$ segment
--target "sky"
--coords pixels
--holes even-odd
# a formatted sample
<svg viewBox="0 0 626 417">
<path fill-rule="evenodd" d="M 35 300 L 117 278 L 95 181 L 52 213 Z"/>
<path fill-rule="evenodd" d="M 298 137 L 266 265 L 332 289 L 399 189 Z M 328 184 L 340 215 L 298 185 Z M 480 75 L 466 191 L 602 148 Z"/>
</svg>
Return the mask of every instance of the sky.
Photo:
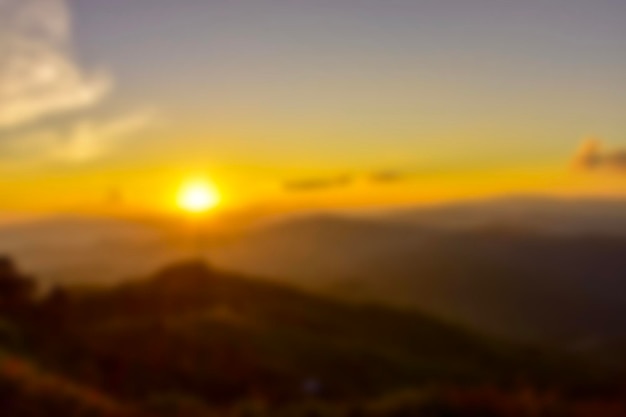
<svg viewBox="0 0 626 417">
<path fill-rule="evenodd" d="M 0 0 L 0 211 L 6 215 L 30 212 L 87 212 L 164 213 L 174 210 L 176 190 L 186 181 L 199 177 L 212 181 L 222 194 L 224 210 L 265 212 L 326 207 L 360 207 L 406 205 L 514 194 L 621 196 L 626 192 L 626 29 L 626 3 L 622 0 L 537 0 L 519 1 L 475 0 L 205 0 Z"/>
</svg>

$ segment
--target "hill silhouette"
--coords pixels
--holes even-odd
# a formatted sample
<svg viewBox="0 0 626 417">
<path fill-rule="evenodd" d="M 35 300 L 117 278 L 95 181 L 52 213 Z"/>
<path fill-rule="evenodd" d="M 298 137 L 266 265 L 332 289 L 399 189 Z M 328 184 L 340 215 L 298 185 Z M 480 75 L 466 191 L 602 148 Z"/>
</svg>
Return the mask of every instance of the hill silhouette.
<svg viewBox="0 0 626 417">
<path fill-rule="evenodd" d="M 623 411 L 614 394 L 620 385 L 613 385 L 611 374 L 589 369 L 582 361 L 485 337 L 419 313 L 359 304 L 343 303 L 279 285 L 215 269 L 198 260 L 174 264 L 146 278 L 108 288 L 94 289 L 57 288 L 41 298 L 26 300 L 19 311 L 0 309 L 3 319 L 0 362 L 0 404 L 14 411 L 14 416 L 205 416 L 218 414 L 257 415 L 340 415 L 389 416 L 393 415 L 458 416 L 488 415 L 501 416 L 522 416 L 530 408 L 540 409 L 583 410 L 590 406 Z M 11 266 L 13 278 L 21 275 Z M 558 390 L 563 397 L 547 395 Z"/>
<path fill-rule="evenodd" d="M 368 306 L 346 305 L 284 287 L 215 270 L 200 262 L 188 262 L 172 266 L 145 280 L 123 284 L 112 289 L 93 292 L 69 293 L 63 304 L 61 320 L 44 308 L 43 321 L 54 318 L 55 333 L 37 332 L 33 335 L 39 354 L 49 356 L 53 362 L 62 360 L 67 351 L 75 352 L 71 363 L 66 371 L 87 383 L 124 397 L 146 394 L 156 391 L 166 392 L 175 386 L 213 401 L 232 400 L 254 393 L 277 400 L 305 395 L 307 384 L 314 385 L 320 394 L 340 398 L 379 394 L 388 389 L 436 381 L 496 381 L 508 375 L 523 376 L 541 369 L 532 369 L 523 351 L 519 351 L 513 361 L 509 356 L 513 350 L 501 351 L 502 345 L 422 315 Z M 85 363 L 100 364 L 96 377 L 83 372 Z"/>
</svg>

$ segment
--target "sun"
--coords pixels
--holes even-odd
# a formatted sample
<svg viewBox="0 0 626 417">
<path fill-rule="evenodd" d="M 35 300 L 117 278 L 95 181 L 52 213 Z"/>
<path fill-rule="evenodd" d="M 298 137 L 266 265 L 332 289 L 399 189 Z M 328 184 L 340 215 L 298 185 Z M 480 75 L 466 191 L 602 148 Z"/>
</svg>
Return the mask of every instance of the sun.
<svg viewBox="0 0 626 417">
<path fill-rule="evenodd" d="M 183 184 L 178 193 L 178 206 L 183 210 L 190 213 L 197 214 L 203 213 L 211 210 L 218 206 L 221 200 L 220 194 L 219 193 L 215 186 L 206 181 L 198 180 L 194 180 Z"/>
</svg>

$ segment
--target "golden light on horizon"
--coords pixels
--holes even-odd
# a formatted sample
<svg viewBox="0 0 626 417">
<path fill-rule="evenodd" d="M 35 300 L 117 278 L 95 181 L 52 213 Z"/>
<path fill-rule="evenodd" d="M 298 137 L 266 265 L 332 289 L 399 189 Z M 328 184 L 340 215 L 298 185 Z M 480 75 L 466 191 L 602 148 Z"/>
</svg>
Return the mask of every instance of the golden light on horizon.
<svg viewBox="0 0 626 417">
<path fill-rule="evenodd" d="M 177 201 L 180 208 L 189 213 L 198 214 L 210 211 L 218 206 L 221 200 L 220 194 L 214 185 L 205 180 L 194 180 L 184 184 L 179 191 Z"/>
</svg>

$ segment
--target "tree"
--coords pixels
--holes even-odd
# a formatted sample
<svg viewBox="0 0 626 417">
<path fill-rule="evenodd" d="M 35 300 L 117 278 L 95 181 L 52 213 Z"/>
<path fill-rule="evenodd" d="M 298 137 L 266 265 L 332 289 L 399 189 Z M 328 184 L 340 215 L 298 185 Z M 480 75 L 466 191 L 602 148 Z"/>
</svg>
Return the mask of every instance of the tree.
<svg viewBox="0 0 626 417">
<path fill-rule="evenodd" d="M 36 289 L 35 282 L 31 278 L 21 274 L 11 259 L 0 255 L 0 311 L 11 313 L 30 305 L 34 297 Z"/>
</svg>

